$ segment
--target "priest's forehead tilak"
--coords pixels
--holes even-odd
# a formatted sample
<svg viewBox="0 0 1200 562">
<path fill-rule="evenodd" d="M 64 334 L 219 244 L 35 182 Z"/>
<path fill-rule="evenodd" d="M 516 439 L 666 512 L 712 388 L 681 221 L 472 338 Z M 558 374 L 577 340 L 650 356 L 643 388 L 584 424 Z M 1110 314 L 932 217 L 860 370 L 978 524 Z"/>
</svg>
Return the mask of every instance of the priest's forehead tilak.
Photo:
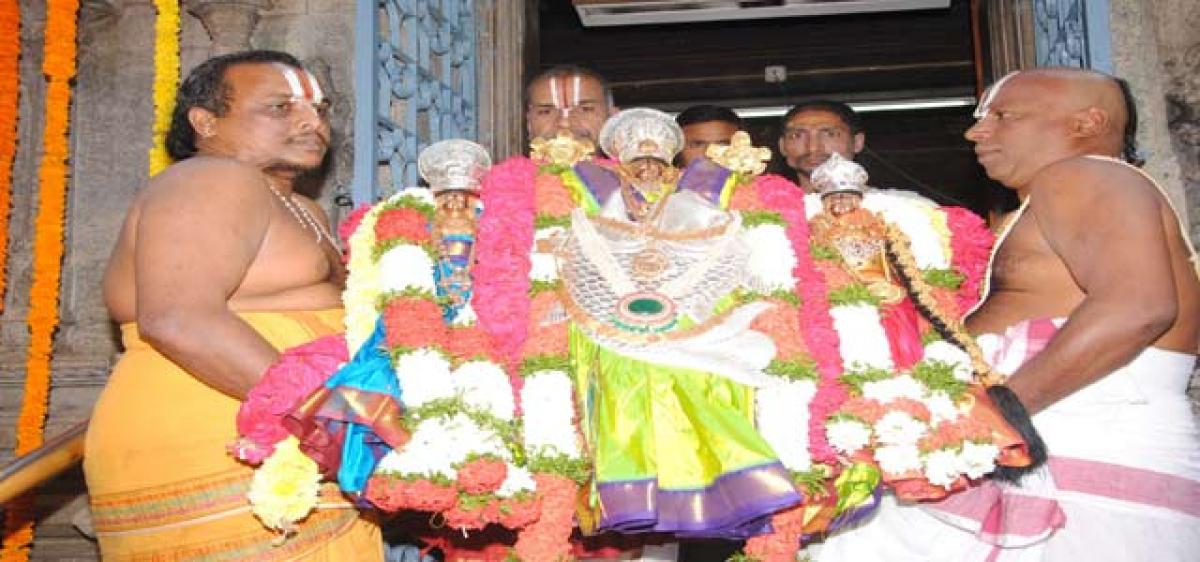
<svg viewBox="0 0 1200 562">
<path fill-rule="evenodd" d="M 1019 71 L 1014 71 L 1005 75 L 991 86 L 984 94 L 973 113 L 973 117 L 977 119 L 982 119 L 988 116 L 991 108 L 991 106 L 1006 82 L 1019 73 Z"/>
<path fill-rule="evenodd" d="M 289 87 L 293 101 L 307 101 L 313 104 L 322 104 L 325 100 L 325 96 L 319 82 L 313 74 L 306 70 L 280 63 L 275 63 L 274 66 L 281 72 Z"/>
</svg>

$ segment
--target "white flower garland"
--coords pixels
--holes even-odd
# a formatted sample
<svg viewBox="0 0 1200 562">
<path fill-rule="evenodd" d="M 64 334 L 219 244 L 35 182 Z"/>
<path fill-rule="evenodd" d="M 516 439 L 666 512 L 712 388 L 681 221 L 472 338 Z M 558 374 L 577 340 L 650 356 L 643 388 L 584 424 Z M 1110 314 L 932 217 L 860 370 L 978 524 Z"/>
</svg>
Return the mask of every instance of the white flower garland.
<svg viewBox="0 0 1200 562">
<path fill-rule="evenodd" d="M 763 224 L 743 230 L 742 237 L 751 251 L 747 266 L 750 272 L 751 288 L 758 292 L 768 294 L 777 291 L 792 291 L 795 287 L 796 281 L 793 273 L 797 260 L 794 250 L 783 226 L 774 224 Z"/>
<path fill-rule="evenodd" d="M 816 383 L 808 380 L 790 380 L 776 377 L 777 385 L 757 389 L 755 393 L 757 429 L 765 441 L 770 445 L 785 467 L 791 471 L 804 472 L 811 469 L 812 461 L 809 449 L 808 428 L 809 410 L 806 406 L 816 394 Z"/>
<path fill-rule="evenodd" d="M 839 338 L 839 350 L 848 371 L 858 368 L 871 368 L 889 370 L 893 369 L 890 344 L 881 322 L 879 311 L 876 307 L 868 304 L 855 304 L 831 307 L 830 311 L 835 329 L 843 336 Z"/>
<path fill-rule="evenodd" d="M 529 455 L 565 455 L 571 458 L 580 458 L 581 449 L 573 422 L 575 416 L 573 383 L 565 372 L 548 370 L 533 373 L 525 377 L 521 393 L 524 424 L 524 448 Z"/>
</svg>

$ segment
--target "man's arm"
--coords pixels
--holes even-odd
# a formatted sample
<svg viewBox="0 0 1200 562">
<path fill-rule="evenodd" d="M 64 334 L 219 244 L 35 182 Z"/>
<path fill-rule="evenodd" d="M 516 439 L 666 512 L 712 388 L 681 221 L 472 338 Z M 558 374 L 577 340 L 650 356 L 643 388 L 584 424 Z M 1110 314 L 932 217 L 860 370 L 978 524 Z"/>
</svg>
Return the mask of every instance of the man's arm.
<svg viewBox="0 0 1200 562">
<path fill-rule="evenodd" d="M 226 394 L 241 399 L 279 355 L 274 348 L 228 308 L 228 302 L 254 260 L 269 226 L 271 196 L 259 171 L 231 161 L 207 159 L 185 163 L 159 178 L 160 185 L 151 185 L 143 201 L 136 237 L 135 266 L 137 319 L 142 339 L 201 381 Z"/>
<path fill-rule="evenodd" d="M 1158 194 L 1146 180 L 1134 172 L 1112 163 L 1079 158 L 1053 165 L 1035 179 L 1029 209 L 1047 243 L 1066 266 L 1086 296 L 1044 350 L 1020 368 L 1007 383 L 1033 414 L 1121 367 L 1159 338 L 1173 323 L 1178 309 L 1167 241 L 1161 225 Z"/>
</svg>

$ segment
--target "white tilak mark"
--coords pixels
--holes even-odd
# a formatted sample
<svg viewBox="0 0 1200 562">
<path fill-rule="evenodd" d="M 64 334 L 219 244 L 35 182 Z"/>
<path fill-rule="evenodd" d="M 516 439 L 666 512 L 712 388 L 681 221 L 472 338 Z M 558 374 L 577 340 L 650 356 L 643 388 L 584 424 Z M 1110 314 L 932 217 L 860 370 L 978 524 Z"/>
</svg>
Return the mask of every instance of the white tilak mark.
<svg viewBox="0 0 1200 562">
<path fill-rule="evenodd" d="M 287 83 L 294 99 L 305 99 L 305 93 L 295 69 L 289 66 L 280 63 L 276 63 Z"/>
<path fill-rule="evenodd" d="M 572 99 L 572 107 L 578 106 L 580 102 L 580 94 L 581 76 L 577 74 L 573 76 L 573 87 L 574 89 Z"/>
<path fill-rule="evenodd" d="M 325 99 L 324 94 L 319 82 L 311 72 L 305 71 L 305 75 L 309 81 L 313 95 L 312 104 L 321 104 Z"/>
<path fill-rule="evenodd" d="M 1019 71 L 1014 71 L 1007 74 L 1000 79 L 990 87 L 980 102 L 977 106 L 973 113 L 973 117 L 977 119 L 982 119 L 988 116 L 990 110 L 990 106 L 1000 91 L 1005 82 L 1019 73 Z"/>
</svg>

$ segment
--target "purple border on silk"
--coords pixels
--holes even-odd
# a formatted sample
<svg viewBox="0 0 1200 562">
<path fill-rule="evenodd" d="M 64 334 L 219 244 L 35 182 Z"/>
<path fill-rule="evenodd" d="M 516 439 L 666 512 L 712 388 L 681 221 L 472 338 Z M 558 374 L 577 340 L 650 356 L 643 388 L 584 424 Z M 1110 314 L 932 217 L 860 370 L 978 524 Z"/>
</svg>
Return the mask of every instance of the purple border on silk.
<svg viewBox="0 0 1200 562">
<path fill-rule="evenodd" d="M 777 461 L 724 474 L 716 479 L 713 484 L 705 488 L 684 490 L 659 490 L 656 479 L 598 483 L 597 490 L 604 515 L 599 528 L 624 533 L 647 532 L 664 532 L 686 537 L 743 539 L 770 532 L 770 516 L 776 512 L 803 502 L 803 496 L 797 492 L 786 469 Z"/>
<path fill-rule="evenodd" d="M 603 207 L 611 195 L 620 188 L 620 180 L 615 172 L 597 164 L 587 161 L 576 163 L 573 169 L 584 185 L 591 193 L 599 206 Z"/>
<path fill-rule="evenodd" d="M 719 205 L 722 191 L 731 171 L 704 158 L 693 161 L 683 172 L 678 184 L 678 191 L 691 191 L 701 196 L 715 206 Z"/>
</svg>

